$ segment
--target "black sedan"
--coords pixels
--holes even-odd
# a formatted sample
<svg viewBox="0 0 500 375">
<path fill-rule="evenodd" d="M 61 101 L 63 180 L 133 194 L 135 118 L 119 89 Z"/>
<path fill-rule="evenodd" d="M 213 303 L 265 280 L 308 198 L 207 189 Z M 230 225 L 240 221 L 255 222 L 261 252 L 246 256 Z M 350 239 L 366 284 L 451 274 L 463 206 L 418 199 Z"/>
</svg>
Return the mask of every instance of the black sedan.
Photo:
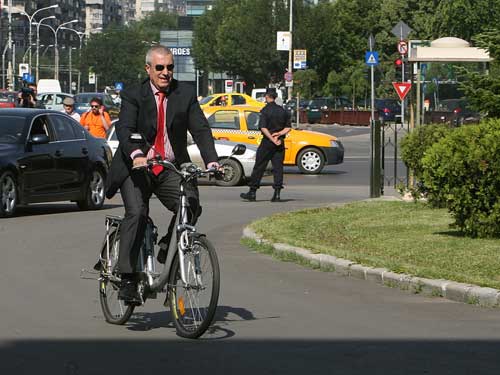
<svg viewBox="0 0 500 375">
<path fill-rule="evenodd" d="M 18 205 L 33 203 L 56 201 L 75 201 L 80 209 L 84 210 L 101 208 L 104 202 L 104 185 L 112 155 L 111 151 L 105 139 L 96 138 L 91 135 L 77 122 L 64 113 L 41 109 L 0 109 L 0 217 L 13 216 Z"/>
</svg>

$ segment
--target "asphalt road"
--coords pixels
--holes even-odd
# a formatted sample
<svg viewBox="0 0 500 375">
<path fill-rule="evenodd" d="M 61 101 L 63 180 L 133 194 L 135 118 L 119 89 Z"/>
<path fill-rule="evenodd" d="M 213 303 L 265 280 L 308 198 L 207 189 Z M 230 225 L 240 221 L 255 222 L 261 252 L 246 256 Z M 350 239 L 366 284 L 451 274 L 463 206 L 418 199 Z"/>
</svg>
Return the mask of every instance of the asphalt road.
<svg viewBox="0 0 500 375">
<path fill-rule="evenodd" d="M 162 299 L 150 301 L 136 313 L 127 326 L 113 326 L 105 323 L 100 310 L 96 281 L 80 279 L 80 269 L 92 267 L 103 238 L 104 214 L 123 214 L 120 196 L 108 202 L 104 210 L 93 212 L 80 212 L 70 203 L 42 204 L 22 209 L 17 217 L 0 221 L 0 247 L 3 258 L 0 267 L 0 374 L 95 374 L 113 373 L 131 374 L 199 370 L 210 374 L 499 374 L 500 313 L 493 309 L 486 309 L 436 298 L 428 298 L 365 282 L 278 261 L 268 256 L 253 252 L 240 244 L 242 228 L 256 218 L 278 212 L 362 199 L 368 196 L 367 176 L 366 129 L 335 129 L 350 152 L 343 165 L 328 167 L 326 172 L 318 176 L 302 176 L 292 167 L 286 177 L 286 189 L 282 192 L 285 203 L 271 203 L 270 178 L 258 193 L 256 203 L 243 202 L 237 197 L 245 188 L 221 188 L 205 185 L 200 188 L 204 211 L 199 227 L 217 247 L 221 266 L 221 293 L 215 325 L 200 341 L 178 339 Z M 170 219 L 157 200 L 151 202 L 151 215 L 163 233 Z"/>
</svg>

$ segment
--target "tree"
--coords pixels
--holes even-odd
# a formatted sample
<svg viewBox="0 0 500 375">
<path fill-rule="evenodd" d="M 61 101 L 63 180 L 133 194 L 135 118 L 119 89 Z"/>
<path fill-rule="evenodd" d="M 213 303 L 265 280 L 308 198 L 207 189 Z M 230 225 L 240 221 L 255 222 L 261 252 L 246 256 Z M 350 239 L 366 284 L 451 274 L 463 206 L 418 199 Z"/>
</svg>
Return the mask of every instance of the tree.
<svg viewBox="0 0 500 375">
<path fill-rule="evenodd" d="M 283 29 L 286 24 L 286 10 L 282 1 L 264 0 L 241 0 L 237 1 L 217 0 L 212 10 L 208 11 L 198 19 L 195 25 L 193 45 L 193 53 L 197 68 L 208 71 L 226 72 L 233 76 L 241 76 L 247 83 L 247 87 L 266 84 L 274 77 L 281 77 L 287 65 L 287 55 L 276 50 L 276 32 Z"/>
<path fill-rule="evenodd" d="M 469 102 L 472 108 L 484 113 L 489 117 L 500 117 L 500 65 L 499 61 L 500 57 L 500 29 L 493 29 L 477 35 L 474 39 L 479 47 L 485 48 L 490 52 L 490 56 L 494 58 L 490 66 L 489 75 L 483 72 L 479 72 L 468 69 L 462 68 L 458 71 L 465 80 L 459 83 L 459 87 L 463 91 Z"/>
<path fill-rule="evenodd" d="M 294 89 L 295 93 L 299 93 L 302 98 L 308 99 L 314 96 L 318 93 L 318 89 L 317 85 L 319 81 L 318 75 L 316 71 L 311 69 L 307 69 L 305 70 L 297 71 L 294 76 Z"/>
<path fill-rule="evenodd" d="M 159 42 L 161 29 L 171 29 L 176 27 L 176 16 L 160 12 L 152 13 L 140 21 L 134 22 L 128 26 L 112 25 L 102 33 L 92 34 L 82 50 L 82 57 L 78 64 L 80 70 L 85 72 L 92 68 L 99 78 L 103 85 L 119 81 L 128 86 L 147 76 L 144 69 L 146 52 L 153 42 Z"/>
</svg>

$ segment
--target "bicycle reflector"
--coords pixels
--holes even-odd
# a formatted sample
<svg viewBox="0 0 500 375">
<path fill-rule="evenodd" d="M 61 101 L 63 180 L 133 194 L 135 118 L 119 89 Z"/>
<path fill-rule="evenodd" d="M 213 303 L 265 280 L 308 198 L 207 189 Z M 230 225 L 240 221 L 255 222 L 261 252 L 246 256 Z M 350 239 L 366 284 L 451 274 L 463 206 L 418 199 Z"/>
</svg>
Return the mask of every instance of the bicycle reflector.
<svg viewBox="0 0 500 375">
<path fill-rule="evenodd" d="M 178 303 L 177 303 L 179 311 L 182 317 L 185 313 L 185 308 L 184 301 L 183 297 L 179 297 L 178 299 Z"/>
</svg>

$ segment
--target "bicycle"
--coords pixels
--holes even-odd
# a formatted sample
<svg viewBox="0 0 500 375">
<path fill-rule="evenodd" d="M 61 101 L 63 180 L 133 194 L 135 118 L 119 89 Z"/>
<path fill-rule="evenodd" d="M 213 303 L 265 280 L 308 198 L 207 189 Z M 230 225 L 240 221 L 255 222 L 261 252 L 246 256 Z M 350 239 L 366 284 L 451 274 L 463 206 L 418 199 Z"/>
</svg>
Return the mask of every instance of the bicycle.
<svg viewBox="0 0 500 375">
<path fill-rule="evenodd" d="M 175 217 L 176 227 L 171 237 L 165 262 L 162 270 L 157 271 L 155 261 L 155 248 L 158 231 L 151 218 L 148 219 L 137 266 L 138 280 L 138 290 L 143 306 L 147 299 L 156 299 L 159 292 L 166 292 L 165 306 L 169 305 L 178 335 L 187 338 L 198 338 L 208 329 L 214 317 L 218 301 L 220 285 L 220 271 L 216 251 L 205 235 L 198 232 L 195 226 L 188 224 L 188 204 L 184 186 L 195 178 L 214 173 L 214 169 L 201 169 L 193 164 L 179 170 L 171 162 L 156 159 L 148 161 L 148 169 L 157 163 L 181 177 L 179 192 L 179 208 Z M 99 271 L 99 293 L 101 307 L 106 321 L 112 324 L 122 325 L 128 321 L 137 305 L 126 305 L 118 296 L 121 280 L 117 267 L 119 248 L 121 217 L 108 215 L 105 220 L 106 236 L 95 269 Z M 244 154 L 246 147 L 238 143 L 230 156 Z"/>
</svg>

